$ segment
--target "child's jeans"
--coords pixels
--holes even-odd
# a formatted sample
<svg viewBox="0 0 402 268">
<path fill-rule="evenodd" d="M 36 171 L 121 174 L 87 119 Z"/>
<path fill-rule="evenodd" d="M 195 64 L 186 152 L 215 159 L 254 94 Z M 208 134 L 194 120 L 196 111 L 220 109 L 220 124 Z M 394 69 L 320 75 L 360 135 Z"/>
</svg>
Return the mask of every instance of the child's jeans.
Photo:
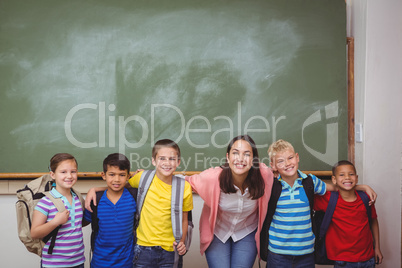
<svg viewBox="0 0 402 268">
<path fill-rule="evenodd" d="M 375 266 L 375 258 L 373 257 L 367 261 L 361 262 L 351 262 L 339 261 L 335 261 L 334 268 L 374 268 Z"/>
<path fill-rule="evenodd" d="M 288 267 L 297 268 L 315 268 L 314 253 L 303 255 L 298 256 L 277 254 L 272 252 L 268 251 L 267 264 L 266 268 L 290 268 Z"/>
<path fill-rule="evenodd" d="M 159 246 L 154 246 L 150 247 L 146 246 L 135 245 L 134 250 L 134 255 L 133 268 L 149 268 L 164 267 L 169 268 L 173 267 L 174 263 L 174 257 L 175 253 L 174 251 L 170 252 L 165 250 Z"/>
<path fill-rule="evenodd" d="M 235 242 L 230 238 L 224 243 L 215 236 L 213 240 L 207 249 L 205 253 L 209 268 L 226 268 L 241 267 L 248 268 L 252 267 L 256 259 L 257 251 L 255 239 L 255 235 L 256 231 L 254 231 L 248 235 L 240 240 Z"/>
</svg>

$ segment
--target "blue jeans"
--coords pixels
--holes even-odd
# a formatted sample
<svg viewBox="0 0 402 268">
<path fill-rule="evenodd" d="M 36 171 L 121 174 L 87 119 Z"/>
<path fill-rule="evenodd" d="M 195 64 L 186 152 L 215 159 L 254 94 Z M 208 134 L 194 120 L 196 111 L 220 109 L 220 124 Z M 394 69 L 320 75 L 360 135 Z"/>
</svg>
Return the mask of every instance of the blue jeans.
<svg viewBox="0 0 402 268">
<path fill-rule="evenodd" d="M 134 250 L 134 255 L 133 268 L 154 268 L 158 267 L 169 268 L 173 267 L 174 261 L 174 257 L 175 251 L 170 252 L 165 250 L 159 246 L 155 246 L 149 247 L 145 246 L 135 245 Z"/>
<path fill-rule="evenodd" d="M 335 261 L 334 268 L 374 268 L 375 266 L 375 258 L 373 257 L 367 261 L 361 262 L 351 262 L 339 261 Z"/>
<path fill-rule="evenodd" d="M 268 251 L 267 264 L 267 268 L 315 268 L 314 253 L 303 255 L 286 255 L 278 254 Z"/>
<path fill-rule="evenodd" d="M 205 253 L 209 268 L 228 268 L 239 267 L 248 268 L 252 267 L 256 259 L 257 251 L 255 239 L 255 235 L 256 231 L 254 231 L 248 235 L 235 243 L 230 237 L 225 243 L 222 243 L 215 235 L 213 240 L 205 252 Z"/>
</svg>

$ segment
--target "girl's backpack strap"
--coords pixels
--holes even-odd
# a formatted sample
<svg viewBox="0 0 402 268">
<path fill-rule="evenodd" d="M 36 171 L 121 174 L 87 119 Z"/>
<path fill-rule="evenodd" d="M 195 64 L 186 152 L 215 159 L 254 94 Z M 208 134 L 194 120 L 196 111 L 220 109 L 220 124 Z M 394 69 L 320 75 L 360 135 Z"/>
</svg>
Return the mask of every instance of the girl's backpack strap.
<svg viewBox="0 0 402 268">
<path fill-rule="evenodd" d="M 58 230 L 60 229 L 61 225 L 55 228 L 55 229 L 42 239 L 45 244 L 50 238 L 52 240 L 48 249 L 48 254 L 52 254 L 53 253 L 53 249 L 55 245 L 55 241 L 57 236 Z M 61 212 L 65 210 L 65 206 L 61 198 L 56 198 L 49 192 L 44 192 L 43 194 L 51 200 L 59 212 Z"/>
<path fill-rule="evenodd" d="M 61 198 L 56 198 L 49 192 L 44 192 L 43 194 L 50 199 L 55 206 L 59 212 L 61 212 L 65 210 L 65 206 Z"/>
<path fill-rule="evenodd" d="M 85 203 L 84 199 L 79 191 L 78 191 L 73 188 L 72 189 L 72 190 L 78 197 L 80 201 L 83 211 L 85 211 Z"/>
</svg>

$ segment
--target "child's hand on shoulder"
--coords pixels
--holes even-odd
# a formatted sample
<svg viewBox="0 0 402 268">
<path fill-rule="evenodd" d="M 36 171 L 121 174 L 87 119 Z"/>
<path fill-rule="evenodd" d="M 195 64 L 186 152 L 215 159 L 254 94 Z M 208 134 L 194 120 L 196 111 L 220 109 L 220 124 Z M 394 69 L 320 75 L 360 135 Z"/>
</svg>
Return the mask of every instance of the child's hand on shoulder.
<svg viewBox="0 0 402 268">
<path fill-rule="evenodd" d="M 279 174 L 280 175 L 278 171 L 275 167 L 272 167 L 272 163 L 270 167 L 273 174 L 274 178 L 279 178 Z"/>
<path fill-rule="evenodd" d="M 69 212 L 68 210 L 64 210 L 66 211 L 58 212 L 57 213 L 55 216 L 53 220 L 55 224 L 60 225 L 64 224 L 68 221 L 69 217 Z"/>
<path fill-rule="evenodd" d="M 144 171 L 144 169 L 138 169 L 134 172 L 133 172 L 132 176 L 133 176 L 140 172 Z"/>
<path fill-rule="evenodd" d="M 185 244 L 181 241 L 177 244 L 177 242 L 174 242 L 173 244 L 175 248 L 176 246 L 176 249 L 179 255 L 183 255 L 186 254 L 187 251 L 186 248 Z"/>
</svg>

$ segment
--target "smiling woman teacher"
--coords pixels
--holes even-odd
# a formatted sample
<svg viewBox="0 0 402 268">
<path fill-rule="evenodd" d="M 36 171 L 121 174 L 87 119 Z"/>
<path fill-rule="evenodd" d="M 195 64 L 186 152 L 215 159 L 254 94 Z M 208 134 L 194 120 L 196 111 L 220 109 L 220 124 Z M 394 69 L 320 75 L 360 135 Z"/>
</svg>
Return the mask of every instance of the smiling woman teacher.
<svg viewBox="0 0 402 268">
<path fill-rule="evenodd" d="M 273 172 L 264 164 L 259 162 L 258 152 L 255 143 L 252 138 L 247 135 L 234 137 L 227 149 L 226 162 L 223 166 L 209 169 L 197 175 L 186 177 L 195 192 L 204 200 L 204 204 L 200 220 L 200 232 L 201 254 L 205 253 L 209 267 L 229 268 L 235 266 L 249 268 L 253 266 L 256 256 L 260 251 L 260 244 L 259 237 L 264 219 L 267 212 L 268 201 L 270 197 L 273 180 Z"/>
</svg>

